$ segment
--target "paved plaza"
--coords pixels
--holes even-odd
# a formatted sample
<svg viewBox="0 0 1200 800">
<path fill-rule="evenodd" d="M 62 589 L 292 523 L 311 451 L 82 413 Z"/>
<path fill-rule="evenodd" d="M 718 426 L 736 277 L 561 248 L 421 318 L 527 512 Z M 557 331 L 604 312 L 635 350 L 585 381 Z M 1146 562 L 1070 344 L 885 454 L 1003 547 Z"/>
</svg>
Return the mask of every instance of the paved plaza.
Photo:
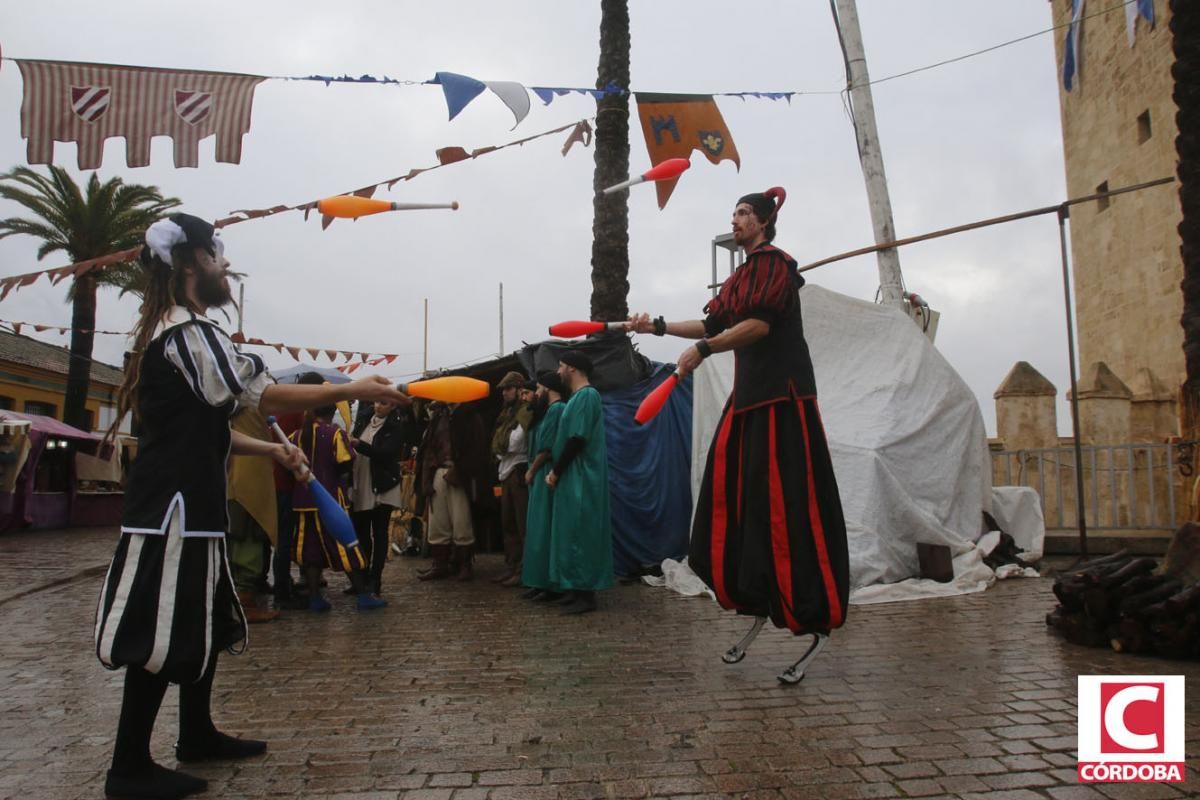
<svg viewBox="0 0 1200 800">
<path fill-rule="evenodd" d="M 222 657 L 214 695 L 215 718 L 225 730 L 269 739 L 266 757 L 190 769 L 211 781 L 206 797 L 470 800 L 683 797 L 738 798 L 861 798 L 954 797 L 1002 800 L 1183 797 L 1200 795 L 1200 666 L 1073 647 L 1049 635 L 1043 619 L 1054 603 L 1049 579 L 1011 580 L 975 596 L 852 608 L 849 619 L 798 686 L 782 686 L 775 678 L 808 641 L 765 630 L 741 665 L 727 666 L 718 657 L 748 626 L 705 598 L 687 598 L 639 584 L 604 592 L 599 613 L 566 618 L 485 580 L 502 568 L 497 556 L 483 556 L 475 583 L 414 581 L 415 560 L 394 559 L 384 577 L 388 609 L 361 614 L 339 593 L 343 579 L 331 577 L 332 614 L 289 612 L 273 623 L 252 627 L 247 653 Z M 115 534 L 111 530 L 5 534 L 0 544 L 0 798 L 102 798 L 123 678 L 98 665 L 91 641 L 96 595 Z M 1183 785 L 1141 784 L 1081 785 L 1076 782 L 1075 678 L 1079 673 L 1186 674 L 1189 782 Z M 156 759 L 172 767 L 176 719 L 173 690 L 169 691 L 152 746 Z"/>
</svg>

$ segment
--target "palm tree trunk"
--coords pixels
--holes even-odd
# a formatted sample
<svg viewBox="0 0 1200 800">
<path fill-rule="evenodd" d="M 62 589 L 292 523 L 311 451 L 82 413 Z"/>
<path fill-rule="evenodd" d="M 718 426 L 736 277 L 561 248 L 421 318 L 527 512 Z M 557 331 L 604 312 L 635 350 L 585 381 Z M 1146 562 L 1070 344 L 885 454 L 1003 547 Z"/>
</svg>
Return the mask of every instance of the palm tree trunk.
<svg viewBox="0 0 1200 800">
<path fill-rule="evenodd" d="M 628 192 L 624 191 L 608 195 L 602 193 L 603 187 L 625 180 L 629 173 L 629 94 L 607 94 L 598 102 L 595 147 L 591 319 L 612 321 L 628 317 Z M 600 51 L 596 88 L 603 88 L 611 82 L 624 89 L 630 84 L 630 42 L 628 0 L 601 0 Z"/>
<path fill-rule="evenodd" d="M 1171 28 L 1175 61 L 1172 67 L 1178 133 L 1176 144 L 1178 160 L 1177 171 L 1182 217 L 1178 230 L 1181 242 L 1183 311 L 1181 321 L 1184 333 L 1185 378 L 1180 397 L 1181 432 L 1184 440 L 1200 440 L 1200 8 L 1194 0 L 1171 0 Z M 1200 519 L 1196 493 L 1193 491 L 1190 518 Z"/>
<path fill-rule="evenodd" d="M 94 339 L 97 288 L 95 275 L 85 274 L 74 279 L 73 294 L 72 327 L 69 365 L 63 415 L 63 422 L 84 430 L 89 430 L 86 411 L 86 402 L 90 381 L 90 372 Z"/>
</svg>

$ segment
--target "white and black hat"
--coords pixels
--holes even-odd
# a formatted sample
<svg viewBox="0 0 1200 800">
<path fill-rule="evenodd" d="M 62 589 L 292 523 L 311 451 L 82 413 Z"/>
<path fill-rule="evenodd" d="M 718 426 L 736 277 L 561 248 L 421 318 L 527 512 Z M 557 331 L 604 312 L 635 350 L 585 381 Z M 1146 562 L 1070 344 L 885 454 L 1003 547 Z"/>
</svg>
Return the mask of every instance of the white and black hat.
<svg viewBox="0 0 1200 800">
<path fill-rule="evenodd" d="M 213 257 L 223 253 L 223 245 L 213 225 L 193 215 L 178 213 L 154 223 L 145 231 L 145 246 L 141 254 L 142 263 L 150 264 L 154 256 L 167 265 L 173 266 L 172 250 L 182 244 L 192 248 L 203 248 Z"/>
</svg>

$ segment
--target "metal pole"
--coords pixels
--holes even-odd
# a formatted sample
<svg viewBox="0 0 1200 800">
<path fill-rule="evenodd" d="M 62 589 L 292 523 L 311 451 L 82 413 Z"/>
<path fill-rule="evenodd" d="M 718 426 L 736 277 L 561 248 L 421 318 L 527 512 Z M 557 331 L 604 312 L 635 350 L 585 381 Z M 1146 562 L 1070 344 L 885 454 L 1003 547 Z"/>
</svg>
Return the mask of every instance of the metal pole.
<svg viewBox="0 0 1200 800">
<path fill-rule="evenodd" d="M 428 298 L 424 298 L 424 331 L 423 354 L 423 373 L 428 373 L 428 367 Z"/>
<path fill-rule="evenodd" d="M 237 307 L 238 319 L 237 330 L 239 334 L 243 334 L 244 302 L 245 287 L 244 283 L 239 283 L 239 298 Z"/>
<path fill-rule="evenodd" d="M 503 283 L 499 282 L 499 346 L 498 357 L 503 357 L 505 352 L 504 341 L 504 310 Z"/>
<path fill-rule="evenodd" d="M 1069 205 L 1065 203 L 1058 210 L 1058 222 L 1060 230 L 1060 245 L 1067 331 L 1073 436 L 1076 486 L 1076 509 L 1079 532 L 1080 555 L 1085 559 L 1088 555 L 1085 504 L 1083 494 L 1082 453 L 1077 383 L 1077 373 L 1069 267 L 1066 221 L 1069 216 Z"/>
<path fill-rule="evenodd" d="M 874 112 L 870 81 L 856 7 L 855 0 L 835 0 L 835 19 L 845 58 L 851 109 L 876 243 L 880 244 L 896 240 L 892 212 Z M 903 307 L 903 287 L 898 249 L 888 248 L 879 251 L 877 257 L 882 304 Z"/>
</svg>

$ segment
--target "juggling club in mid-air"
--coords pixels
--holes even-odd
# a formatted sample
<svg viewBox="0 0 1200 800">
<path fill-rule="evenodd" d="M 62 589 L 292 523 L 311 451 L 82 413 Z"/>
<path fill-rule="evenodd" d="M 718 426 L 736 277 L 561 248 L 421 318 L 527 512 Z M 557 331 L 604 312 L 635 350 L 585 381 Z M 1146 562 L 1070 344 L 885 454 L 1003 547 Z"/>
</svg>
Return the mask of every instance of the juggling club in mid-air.
<svg viewBox="0 0 1200 800">
<path fill-rule="evenodd" d="M 443 209 L 458 210 L 459 204 L 455 201 L 448 203 L 402 203 L 362 197 L 354 195 L 339 195 L 318 201 L 317 208 L 324 215 L 341 218 L 354 218 L 388 211 L 405 210 Z"/>
<path fill-rule="evenodd" d="M 690 167 L 690 161 L 685 158 L 673 158 L 662 161 L 641 175 L 603 189 L 603 193 L 610 194 L 640 183 L 673 179 L 678 177 Z"/>
</svg>

